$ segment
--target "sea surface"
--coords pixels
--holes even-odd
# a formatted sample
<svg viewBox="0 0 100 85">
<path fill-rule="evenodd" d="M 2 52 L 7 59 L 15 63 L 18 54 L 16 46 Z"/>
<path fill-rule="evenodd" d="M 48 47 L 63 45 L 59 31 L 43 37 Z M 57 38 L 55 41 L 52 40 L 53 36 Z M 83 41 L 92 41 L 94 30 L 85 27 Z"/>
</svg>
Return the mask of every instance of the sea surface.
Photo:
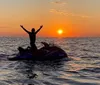
<svg viewBox="0 0 100 85">
<path fill-rule="evenodd" d="M 100 85 L 100 38 L 38 38 L 36 42 L 38 49 L 44 46 L 40 43 L 44 41 L 50 43 L 50 44 L 54 44 L 62 48 L 68 55 L 69 59 L 62 59 L 59 61 L 46 61 L 42 62 L 38 61 L 11 61 L 7 60 L 7 57 L 12 57 L 16 56 L 18 52 L 17 48 L 20 46 L 24 47 L 25 49 L 28 45 L 29 47 L 29 40 L 28 38 L 18 37 L 0 37 L 0 85 Z"/>
</svg>

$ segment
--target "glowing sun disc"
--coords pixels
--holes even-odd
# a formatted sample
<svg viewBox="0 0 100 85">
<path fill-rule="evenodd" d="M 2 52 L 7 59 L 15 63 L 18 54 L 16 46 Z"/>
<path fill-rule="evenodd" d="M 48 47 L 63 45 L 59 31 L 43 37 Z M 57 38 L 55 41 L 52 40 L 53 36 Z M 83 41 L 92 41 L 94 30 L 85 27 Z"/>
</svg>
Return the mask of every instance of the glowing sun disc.
<svg viewBox="0 0 100 85">
<path fill-rule="evenodd" d="M 60 29 L 57 31 L 59 35 L 63 34 L 63 30 L 61 29 Z"/>
</svg>

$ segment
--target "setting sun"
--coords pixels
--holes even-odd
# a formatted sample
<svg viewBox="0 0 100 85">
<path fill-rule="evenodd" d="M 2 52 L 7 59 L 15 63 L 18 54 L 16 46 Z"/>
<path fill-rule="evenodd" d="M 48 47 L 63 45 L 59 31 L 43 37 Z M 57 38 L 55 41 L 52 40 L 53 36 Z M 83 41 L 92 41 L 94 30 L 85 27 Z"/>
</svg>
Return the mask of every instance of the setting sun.
<svg viewBox="0 0 100 85">
<path fill-rule="evenodd" d="M 61 29 L 60 29 L 56 32 L 60 35 L 63 34 L 63 30 Z"/>
</svg>

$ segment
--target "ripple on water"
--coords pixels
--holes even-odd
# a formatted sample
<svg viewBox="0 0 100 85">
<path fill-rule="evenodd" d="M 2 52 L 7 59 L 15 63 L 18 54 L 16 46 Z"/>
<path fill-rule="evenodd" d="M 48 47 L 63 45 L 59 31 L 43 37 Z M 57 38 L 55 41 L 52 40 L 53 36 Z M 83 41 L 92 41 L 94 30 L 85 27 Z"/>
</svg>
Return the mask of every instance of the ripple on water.
<svg viewBox="0 0 100 85">
<path fill-rule="evenodd" d="M 36 61 L 38 62 L 29 61 L 25 61 L 21 62 L 15 61 L 12 62 L 7 60 L 6 58 L 9 57 L 14 57 L 18 52 L 17 50 L 18 46 L 27 47 L 29 42 L 28 43 L 28 39 L 22 38 L 0 38 L 1 42 L 0 43 L 0 85 L 40 85 L 100 85 L 100 45 L 100 38 L 65 38 L 61 40 L 54 38 L 46 39 L 48 38 L 39 38 L 37 41 L 37 46 L 41 47 L 40 41 L 47 41 L 48 43 L 53 42 L 58 45 L 67 52 L 68 55 L 70 59 L 68 61 L 64 59 L 59 62 L 42 62 Z"/>
</svg>

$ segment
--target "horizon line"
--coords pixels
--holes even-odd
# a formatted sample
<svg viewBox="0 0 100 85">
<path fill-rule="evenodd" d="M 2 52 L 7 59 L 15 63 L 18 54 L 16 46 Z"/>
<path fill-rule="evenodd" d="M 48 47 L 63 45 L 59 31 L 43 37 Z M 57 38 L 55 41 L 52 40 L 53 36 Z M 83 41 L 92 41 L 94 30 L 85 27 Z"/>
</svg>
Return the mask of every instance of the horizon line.
<svg viewBox="0 0 100 85">
<path fill-rule="evenodd" d="M 81 36 L 69 37 L 52 37 L 48 36 L 48 37 L 41 36 L 37 36 L 37 38 L 100 38 L 100 36 Z M 2 37 L 8 38 L 12 38 L 10 37 L 14 38 L 18 38 L 16 37 L 21 38 L 30 38 L 27 36 L 0 36 L 0 38 L 4 38 Z"/>
</svg>

